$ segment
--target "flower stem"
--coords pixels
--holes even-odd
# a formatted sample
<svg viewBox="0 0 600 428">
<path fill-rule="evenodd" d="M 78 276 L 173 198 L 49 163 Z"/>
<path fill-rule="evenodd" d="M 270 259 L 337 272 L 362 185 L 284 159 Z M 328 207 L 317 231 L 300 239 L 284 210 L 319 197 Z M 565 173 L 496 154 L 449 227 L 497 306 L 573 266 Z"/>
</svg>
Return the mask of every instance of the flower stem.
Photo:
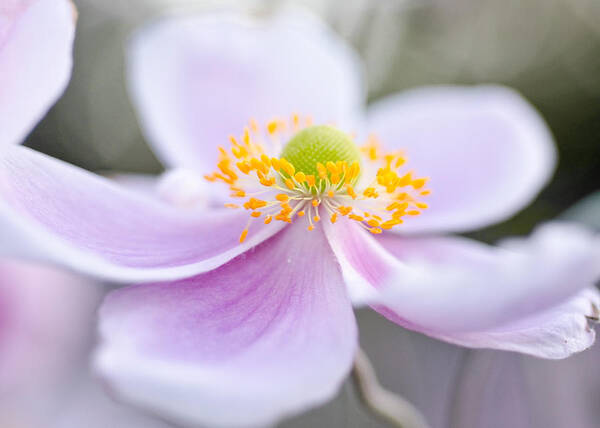
<svg viewBox="0 0 600 428">
<path fill-rule="evenodd" d="M 352 376 L 360 397 L 364 405 L 377 416 L 395 427 L 402 428 L 430 428 L 422 415 L 416 407 L 401 397 L 385 389 L 380 385 L 373 367 L 364 351 L 359 348 L 355 357 Z"/>
</svg>

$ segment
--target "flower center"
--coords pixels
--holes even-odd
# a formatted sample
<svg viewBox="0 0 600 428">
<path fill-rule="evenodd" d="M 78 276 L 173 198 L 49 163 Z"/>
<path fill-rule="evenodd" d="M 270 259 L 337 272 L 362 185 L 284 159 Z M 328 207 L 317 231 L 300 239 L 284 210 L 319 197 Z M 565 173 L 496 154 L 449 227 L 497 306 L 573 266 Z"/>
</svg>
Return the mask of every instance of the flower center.
<svg viewBox="0 0 600 428">
<path fill-rule="evenodd" d="M 419 215 L 427 206 L 420 198 L 429 194 L 430 190 L 424 189 L 427 179 L 414 177 L 412 171 L 404 171 L 406 160 L 401 152 L 385 152 L 375 137 L 370 137 L 365 146 L 359 148 L 349 135 L 329 125 L 312 126 L 311 120 L 294 115 L 289 121 L 275 120 L 268 123 L 265 130 L 261 130 L 254 120 L 246 127 L 240 142 L 234 137 L 229 137 L 232 145 L 229 151 L 221 147 L 217 171 L 204 177 L 211 182 L 222 182 L 228 185 L 231 197 L 243 200 L 243 204 L 227 203 L 226 208 L 250 210 L 249 220 L 240 237 L 240 243 L 245 240 L 251 220 L 261 218 L 266 225 L 274 220 L 291 223 L 295 218 L 306 218 L 309 231 L 314 229 L 314 224 L 321 221 L 321 215 L 326 215 L 331 223 L 335 223 L 340 216 L 353 220 L 372 233 L 377 234 L 403 223 L 403 217 Z M 282 150 L 282 141 L 287 141 Z M 280 153 L 280 158 L 271 156 Z"/>
<path fill-rule="evenodd" d="M 349 165 L 356 163 L 360 165 L 361 156 L 358 147 L 349 135 L 329 125 L 320 125 L 306 128 L 296 134 L 285 146 L 280 156 L 291 163 L 297 171 L 310 175 L 318 176 L 319 172 L 317 168 L 317 164 L 327 165 L 328 162 L 336 163 L 339 162 L 345 162 Z M 356 181 L 358 177 L 354 177 L 352 181 Z"/>
</svg>

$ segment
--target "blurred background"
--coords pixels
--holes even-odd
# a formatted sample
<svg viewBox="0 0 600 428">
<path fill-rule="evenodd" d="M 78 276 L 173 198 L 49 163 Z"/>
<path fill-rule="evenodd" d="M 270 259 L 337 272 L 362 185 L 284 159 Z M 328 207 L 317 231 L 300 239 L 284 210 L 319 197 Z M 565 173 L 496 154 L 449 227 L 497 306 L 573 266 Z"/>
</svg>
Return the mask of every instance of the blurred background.
<svg viewBox="0 0 600 428">
<path fill-rule="evenodd" d="M 131 31 L 158 16 L 183 10 L 195 11 L 236 8 L 258 15 L 268 14 L 290 3 L 301 4 L 321 15 L 344 39 L 356 48 L 365 63 L 369 101 L 390 93 L 427 84 L 446 83 L 501 83 L 518 89 L 539 109 L 554 134 L 560 153 L 560 164 L 552 182 L 529 208 L 507 222 L 470 235 L 485 241 L 494 241 L 502 236 L 527 233 L 540 221 L 554 218 L 600 186 L 600 2 L 596 0 L 325 0 L 271 1 L 115 0 L 74 0 L 79 10 L 73 76 L 67 91 L 27 140 L 27 145 L 93 171 L 159 172 L 162 168 L 142 138 L 127 92 L 124 77 L 125 44 Z M 499 352 L 465 351 L 400 329 L 373 313 L 358 313 L 363 342 L 385 386 L 403 395 L 420 407 L 434 427 L 596 427 L 600 411 L 600 350 L 595 349 L 563 362 L 550 362 Z M 307 414 L 283 423 L 282 427 L 385 427 L 361 409 L 349 382 L 334 402 Z M 589 222 L 600 217 L 600 211 L 587 210 L 588 214 L 572 213 Z M 74 428 L 83 422 L 85 413 L 61 426 Z M 129 422 L 115 422 L 104 426 L 129 427 Z M 521 422 L 506 423 L 509 416 Z"/>
</svg>

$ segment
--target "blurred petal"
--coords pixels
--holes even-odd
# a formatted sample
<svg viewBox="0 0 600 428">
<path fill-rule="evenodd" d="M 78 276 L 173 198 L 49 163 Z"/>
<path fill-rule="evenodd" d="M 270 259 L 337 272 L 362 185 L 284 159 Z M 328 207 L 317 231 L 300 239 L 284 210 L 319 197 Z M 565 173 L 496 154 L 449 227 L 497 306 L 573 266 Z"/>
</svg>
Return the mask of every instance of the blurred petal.
<svg viewBox="0 0 600 428">
<path fill-rule="evenodd" d="M 294 224 L 248 253 L 209 273 L 176 282 L 145 284 L 121 289 L 111 293 L 102 306 L 100 330 L 103 342 L 97 356 L 97 367 L 124 400 L 158 411 L 182 422 L 212 426 L 254 426 L 272 423 L 282 417 L 325 401 L 333 396 L 350 369 L 356 346 L 356 325 L 337 265 L 320 229 L 307 236 L 303 225 Z"/>
<path fill-rule="evenodd" d="M 539 411 L 546 412 L 547 410 L 537 409 L 534 405 L 541 384 L 538 382 L 532 383 L 520 362 L 522 356 L 515 354 L 487 351 L 479 351 L 470 354 L 466 360 L 463 368 L 456 378 L 456 389 L 450 398 L 450 405 L 452 409 L 450 426 L 465 428 L 502 428 L 507 427 L 522 428 L 558 426 L 565 427 L 571 425 L 550 425 L 544 424 L 537 418 Z"/>
<path fill-rule="evenodd" d="M 252 22 L 239 16 L 223 14 L 165 19 L 138 32 L 131 43 L 128 72 L 131 94 L 146 136 L 167 165 L 195 168 L 203 172 L 211 172 L 217 158 L 216 146 L 227 143 L 229 134 L 239 135 L 252 117 L 264 124 L 267 120 L 296 113 L 312 115 L 315 120 L 347 124 L 362 106 L 363 94 L 357 57 L 342 41 L 315 18 L 303 13 L 283 13 L 267 22 Z"/>
<path fill-rule="evenodd" d="M 76 18 L 74 7 L 69 0 L 3 0 L 0 6 L 0 94 L 0 146 L 22 142 L 34 126 L 43 116 L 64 90 L 70 77 L 72 62 L 72 49 Z"/>
<path fill-rule="evenodd" d="M 594 428 L 598 426 L 599 411 L 597 397 L 599 381 L 598 360 L 600 356 L 600 347 L 596 345 L 590 350 L 561 361 L 546 361 L 513 353 L 486 351 L 471 352 L 461 372 L 452 399 L 452 426 L 464 428 L 502 428 L 506 427 L 525 428 L 537 427 L 552 428 L 574 427 L 581 428 Z"/>
<path fill-rule="evenodd" d="M 83 361 L 89 350 L 89 330 L 92 326 L 95 310 L 100 298 L 99 288 L 91 286 L 85 279 L 59 270 L 23 262 L 1 260 L 0 268 L 0 426 L 8 426 L 6 418 L 13 417 L 26 420 L 33 420 L 42 413 L 47 416 L 48 412 L 60 405 L 65 391 L 84 365 Z"/>
<path fill-rule="evenodd" d="M 357 225 L 344 221 L 325 226 L 329 239 L 343 270 L 351 265 L 352 273 L 362 276 L 354 282 L 366 289 L 370 285 L 380 292 L 379 298 L 371 296 L 366 303 L 379 304 L 388 308 L 377 308 L 385 314 L 392 310 L 396 315 L 394 321 L 401 319 L 406 327 L 428 333 L 445 334 L 479 331 L 500 327 L 561 304 L 576 293 L 592 285 L 600 276 L 600 247 L 598 238 L 574 225 L 551 223 L 540 228 L 528 239 L 513 240 L 500 247 L 494 247 L 461 238 L 403 238 L 389 234 L 382 236 L 377 242 Z"/>
<path fill-rule="evenodd" d="M 46 420 L 43 426 L 47 428 L 149 428 L 176 428 L 171 425 L 131 407 L 116 402 L 110 398 L 105 390 L 96 382 L 91 379 L 84 377 L 80 383 L 74 388 L 59 416 L 56 421 L 50 423 Z"/>
<path fill-rule="evenodd" d="M 430 185 L 433 192 L 427 199 L 430 208 L 403 226 L 401 232 L 462 231 L 476 229 L 508 218 L 532 201 L 549 179 L 555 167 L 556 157 L 552 136 L 542 118 L 519 94 L 507 88 L 492 86 L 469 87 L 436 87 L 414 90 L 387 98 L 374 104 L 370 109 L 369 128 L 380 136 L 387 147 L 405 150 L 410 164 L 419 174 L 431 177 Z"/>
<path fill-rule="evenodd" d="M 118 186 L 107 180 L 65 163 L 23 147 L 11 147 L 0 153 L 0 225 L 4 234 L 0 247 L 1 252 L 55 262 L 98 277 L 120 281 L 139 281 L 181 278 L 212 269 L 230 260 L 278 231 L 281 225 L 265 225 L 258 221 L 251 225 L 245 243 L 239 244 L 239 236 L 248 219 L 247 213 L 229 211 L 224 209 L 201 213 L 179 210 Z"/>
<path fill-rule="evenodd" d="M 211 203 L 218 197 L 223 198 L 222 192 L 223 188 L 215 186 L 211 186 L 201 175 L 194 171 L 186 169 L 173 169 L 165 172 L 159 176 L 142 174 L 137 174 L 121 173 L 108 176 L 121 185 L 129 189 L 140 193 L 166 204 L 183 209 L 205 209 L 212 205 L 213 207 L 218 205 L 222 208 L 222 204 Z"/>
</svg>

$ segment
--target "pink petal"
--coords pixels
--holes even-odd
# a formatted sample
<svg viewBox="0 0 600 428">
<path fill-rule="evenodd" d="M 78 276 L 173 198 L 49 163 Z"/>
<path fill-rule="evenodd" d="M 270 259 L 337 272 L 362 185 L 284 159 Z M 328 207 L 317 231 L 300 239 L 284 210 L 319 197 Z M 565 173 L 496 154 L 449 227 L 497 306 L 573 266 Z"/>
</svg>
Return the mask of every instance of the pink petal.
<svg viewBox="0 0 600 428">
<path fill-rule="evenodd" d="M 530 203 L 549 179 L 555 167 L 556 157 L 552 136 L 542 118 L 520 95 L 510 89 L 496 86 L 477 86 L 473 87 L 434 87 L 414 90 L 384 99 L 371 107 L 369 118 L 369 128 L 380 136 L 387 147 L 405 150 L 410 165 L 421 175 L 430 177 L 429 186 L 434 192 L 426 198 L 430 208 L 403 226 L 401 232 L 462 231 L 479 228 L 508 218 Z"/>
<path fill-rule="evenodd" d="M 92 275 L 118 281 L 142 281 L 180 278 L 207 271 L 223 264 L 275 233 L 282 227 L 278 224 L 264 225 L 260 221 L 252 223 L 246 240 L 240 246 L 239 237 L 249 218 L 248 213 L 223 209 L 203 212 L 179 210 L 132 191 L 119 187 L 107 180 L 57 160 L 23 147 L 12 147 L 0 153 L 0 227 L 5 235 L 0 243 L 0 252 L 55 262 Z"/>
<path fill-rule="evenodd" d="M 267 21 L 254 22 L 240 16 L 220 14 L 165 19 L 146 28 L 136 34 L 131 44 L 128 70 L 131 93 L 145 134 L 162 159 L 169 165 L 195 168 L 205 172 L 214 169 L 218 145 L 228 144 L 228 135 L 239 135 L 252 117 L 263 124 L 275 117 L 284 117 L 296 113 L 312 115 L 315 120 L 348 123 L 362 106 L 363 94 L 357 57 L 343 42 L 314 17 L 304 14 L 289 14 L 283 13 Z"/>
<path fill-rule="evenodd" d="M 547 355 L 572 352 L 571 345 L 580 350 L 590 344 L 589 335 L 581 321 L 592 310 L 590 304 L 568 304 L 560 308 L 562 333 L 541 328 L 534 330 L 528 322 L 544 320 L 543 313 L 563 304 L 576 293 L 590 286 L 600 275 L 600 246 L 597 238 L 586 231 L 573 225 L 551 223 L 539 229 L 530 239 L 511 242 L 497 248 L 460 238 L 404 238 L 385 234 L 378 242 L 352 222 L 340 221 L 334 225 L 326 225 L 326 232 L 346 278 L 355 276 L 351 286 L 361 290 L 360 295 L 369 297 L 358 302 L 375 305 L 377 310 L 403 326 L 437 337 L 447 338 L 454 337 L 475 338 L 465 334 L 486 331 L 507 331 L 513 328 L 530 328 L 529 333 L 539 332 L 538 344 L 545 341 L 548 346 L 560 335 L 577 330 L 581 337 L 568 346 L 559 344 Z M 525 351 L 525 344 L 503 344 L 506 348 L 518 346 Z M 506 339 L 518 340 L 507 335 Z"/>
<path fill-rule="evenodd" d="M 597 395 L 600 378 L 598 368 L 598 359 L 600 355 L 600 347 L 596 346 L 590 350 L 562 361 L 545 361 L 516 354 L 503 352 L 481 351 L 471 353 L 462 370 L 450 405 L 453 410 L 453 426 L 464 428 L 502 428 L 506 427 L 525 428 L 537 427 L 552 428 L 576 427 L 581 428 L 595 428 L 598 424 L 598 414 Z"/>
<path fill-rule="evenodd" d="M 439 334 L 435 331 L 422 331 L 430 336 L 455 344 L 472 348 L 490 348 L 518 352 L 543 358 L 556 359 L 561 359 L 591 347 L 595 340 L 595 330 L 591 327 L 591 322 L 598 319 L 600 304 L 600 295 L 595 288 L 589 288 L 580 292 L 573 297 L 558 305 L 549 309 L 486 331 L 478 331 L 463 333 Z M 402 325 L 404 321 L 392 312 L 382 309 L 382 313 L 389 319 Z"/>
<path fill-rule="evenodd" d="M 194 171 L 185 169 L 171 169 L 158 176 L 145 174 L 139 174 L 121 173 L 108 176 L 121 185 L 136 192 L 147 196 L 153 199 L 172 206 L 187 210 L 202 210 L 211 207 L 223 207 L 224 199 L 228 198 L 227 202 L 232 202 L 227 192 L 220 186 L 214 186 L 207 182 L 202 175 Z M 217 198 L 221 199 L 217 204 Z"/>
<path fill-rule="evenodd" d="M 50 107 L 62 93 L 66 86 L 70 76 L 72 64 L 72 49 L 75 26 L 75 11 L 71 2 L 67 0 L 3 0 L 0 6 L 0 94 L 0 146 L 22 142 L 34 126 L 46 113 Z"/>
<path fill-rule="evenodd" d="M 320 229 L 307 235 L 304 225 L 294 224 L 248 253 L 209 273 L 176 282 L 144 284 L 113 291 L 106 300 L 100 314 L 102 344 L 96 359 L 98 369 L 123 400 L 148 408 L 187 424 L 214 426 L 262 426 L 331 398 L 350 369 L 355 351 L 357 335 L 354 317 L 334 258 Z"/>
<path fill-rule="evenodd" d="M 37 405 L 49 406 L 61 389 L 74 378 L 75 370 L 80 368 L 80 361 L 86 353 L 88 345 L 87 336 L 100 295 L 98 288 L 89 286 L 89 282 L 77 276 L 46 267 L 23 262 L 1 260 L 0 265 L 0 350 L 0 415 L 4 415 L 2 406 L 23 404 L 31 410 Z"/>
</svg>

